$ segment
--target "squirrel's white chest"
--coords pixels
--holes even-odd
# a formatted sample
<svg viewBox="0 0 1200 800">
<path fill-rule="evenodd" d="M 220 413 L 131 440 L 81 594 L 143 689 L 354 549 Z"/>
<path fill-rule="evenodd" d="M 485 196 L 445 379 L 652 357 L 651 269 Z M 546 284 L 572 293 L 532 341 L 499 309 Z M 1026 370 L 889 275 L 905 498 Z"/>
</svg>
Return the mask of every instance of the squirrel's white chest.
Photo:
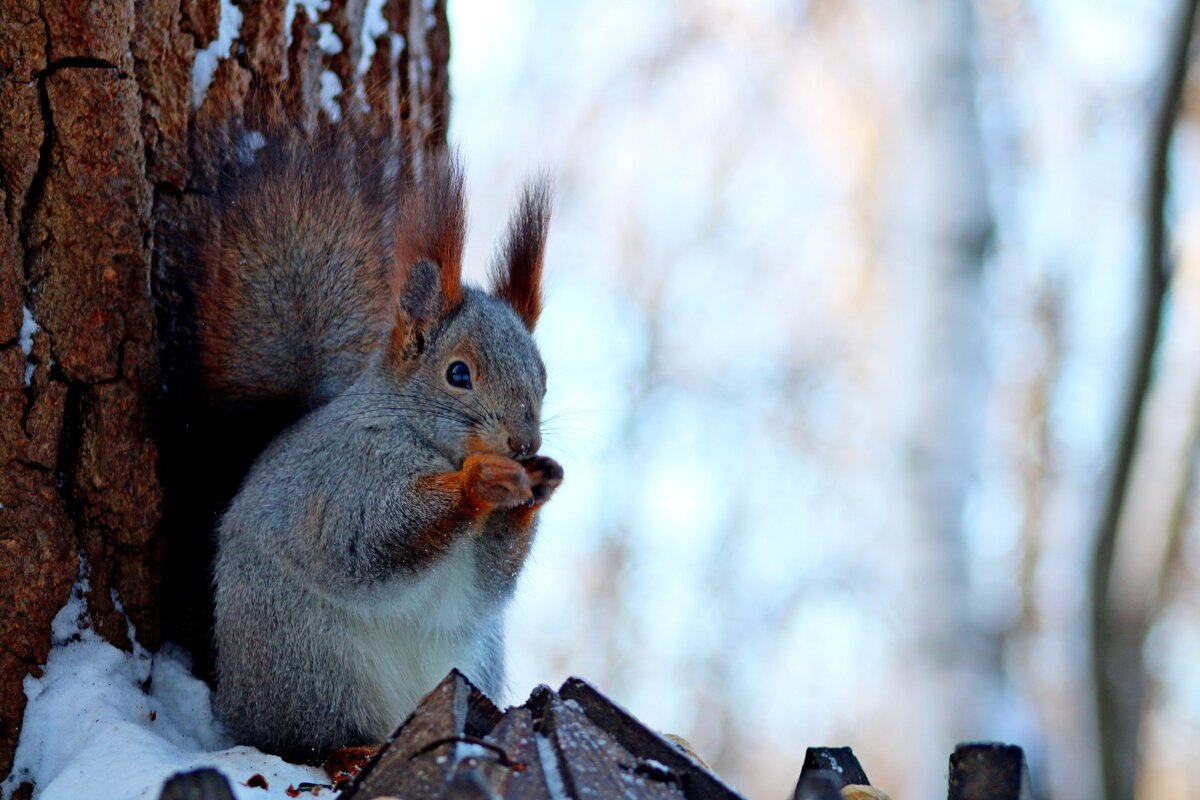
<svg viewBox="0 0 1200 800">
<path fill-rule="evenodd" d="M 470 675 L 477 673 L 485 654 L 481 628 L 485 618 L 477 576 L 474 547 L 465 541 L 418 580 L 368 590 L 352 610 L 344 632 L 346 637 L 345 656 L 351 659 L 350 670 L 361 685 L 366 716 L 377 719 L 383 734 L 388 736 L 426 694 L 454 667 Z"/>
</svg>

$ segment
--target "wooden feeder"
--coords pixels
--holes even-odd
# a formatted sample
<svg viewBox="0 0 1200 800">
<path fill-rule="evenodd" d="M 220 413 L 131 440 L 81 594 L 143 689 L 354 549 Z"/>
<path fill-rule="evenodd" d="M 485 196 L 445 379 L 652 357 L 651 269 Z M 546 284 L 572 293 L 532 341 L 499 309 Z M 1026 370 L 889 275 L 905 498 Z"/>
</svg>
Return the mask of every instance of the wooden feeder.
<svg viewBox="0 0 1200 800">
<path fill-rule="evenodd" d="M 746 800 L 682 747 L 650 729 L 583 680 L 569 678 L 557 692 L 539 685 L 524 704 L 502 711 L 460 673 L 454 670 L 424 699 L 393 736 L 340 793 L 340 800 L 584 800 L 599 798 L 662 800 Z M 1023 750 L 1008 744 L 961 744 L 950 759 L 948 800 L 1033 800 Z M 887 796 L 870 786 L 864 770 L 848 747 L 833 748 L 809 747 L 792 800 L 872 800 Z M 159 800 L 233 800 L 228 781 L 216 770 L 205 769 L 174 775 L 165 785 Z M 294 788 L 297 796 L 334 794 L 331 785 L 305 784 Z"/>
</svg>

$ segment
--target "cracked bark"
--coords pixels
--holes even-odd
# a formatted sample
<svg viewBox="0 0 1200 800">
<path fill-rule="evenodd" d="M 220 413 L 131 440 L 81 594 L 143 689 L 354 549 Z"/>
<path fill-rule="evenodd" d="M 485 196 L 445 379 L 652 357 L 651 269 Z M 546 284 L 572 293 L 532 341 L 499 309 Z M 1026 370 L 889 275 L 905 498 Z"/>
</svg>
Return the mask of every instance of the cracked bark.
<svg viewBox="0 0 1200 800">
<path fill-rule="evenodd" d="M 316 91 L 323 71 L 332 69 L 344 85 L 337 116 L 385 143 L 404 170 L 425 152 L 444 146 L 448 100 L 446 73 L 449 43 L 444 11 L 412 13 L 409 0 L 389 0 L 383 11 L 391 32 L 380 37 L 365 76 L 356 74 L 365 2 L 333 1 L 320 19 L 353 42 L 335 57 L 317 48 L 315 22 L 298 11 L 288 49 L 281 2 L 243 4 L 242 39 L 220 63 L 201 108 L 192 108 L 192 68 L 196 53 L 217 38 L 220 0 L 123 0 L 101 4 L 7 0 L 0 35 L 0 497 L 0 776 L 9 772 L 24 710 L 23 678 L 38 673 L 52 646 L 50 624 L 86 560 L 92 623 L 101 636 L 128 649 L 126 614 L 144 645 L 154 649 L 168 636 L 193 649 L 201 668 L 209 661 L 209 533 L 218 508 L 236 487 L 253 447 L 230 448 L 242 431 L 207 414 L 195 400 L 189 313 L 193 275 L 186 242 L 205 232 L 205 198 L 215 168 L 192 136 L 197 123 L 230 116 L 251 119 L 277 97 L 287 118 L 307 128 L 333 124 Z M 29 316 L 39 326 L 30 339 L 21 330 Z"/>
</svg>

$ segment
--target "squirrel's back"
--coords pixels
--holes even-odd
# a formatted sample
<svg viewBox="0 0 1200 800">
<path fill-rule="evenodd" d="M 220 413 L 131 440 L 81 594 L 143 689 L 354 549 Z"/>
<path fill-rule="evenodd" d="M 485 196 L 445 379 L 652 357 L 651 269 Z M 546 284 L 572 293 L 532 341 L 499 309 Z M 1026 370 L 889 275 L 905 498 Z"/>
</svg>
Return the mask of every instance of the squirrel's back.
<svg viewBox="0 0 1200 800">
<path fill-rule="evenodd" d="M 363 156 L 326 139 L 272 138 L 244 134 L 234 150 L 238 175 L 217 193 L 215 235 L 199 246 L 201 273 L 197 303 L 199 354 L 207 393 L 224 405 L 248 407 L 319 405 L 339 393 L 358 376 L 390 327 L 391 214 L 381 192 L 372 190 Z"/>
</svg>

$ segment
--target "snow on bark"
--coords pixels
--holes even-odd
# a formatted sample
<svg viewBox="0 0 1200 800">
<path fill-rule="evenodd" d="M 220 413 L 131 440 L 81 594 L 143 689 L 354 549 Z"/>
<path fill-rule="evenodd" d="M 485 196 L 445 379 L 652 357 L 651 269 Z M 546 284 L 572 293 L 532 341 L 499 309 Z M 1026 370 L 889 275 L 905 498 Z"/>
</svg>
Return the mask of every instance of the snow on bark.
<svg viewBox="0 0 1200 800">
<path fill-rule="evenodd" d="M 241 10 L 230 0 L 221 0 L 218 38 L 197 53 L 193 63 L 192 98 L 193 108 L 199 108 L 203 102 L 216 70 L 219 60 L 229 56 L 233 42 L 239 36 L 243 18 Z"/>
</svg>

